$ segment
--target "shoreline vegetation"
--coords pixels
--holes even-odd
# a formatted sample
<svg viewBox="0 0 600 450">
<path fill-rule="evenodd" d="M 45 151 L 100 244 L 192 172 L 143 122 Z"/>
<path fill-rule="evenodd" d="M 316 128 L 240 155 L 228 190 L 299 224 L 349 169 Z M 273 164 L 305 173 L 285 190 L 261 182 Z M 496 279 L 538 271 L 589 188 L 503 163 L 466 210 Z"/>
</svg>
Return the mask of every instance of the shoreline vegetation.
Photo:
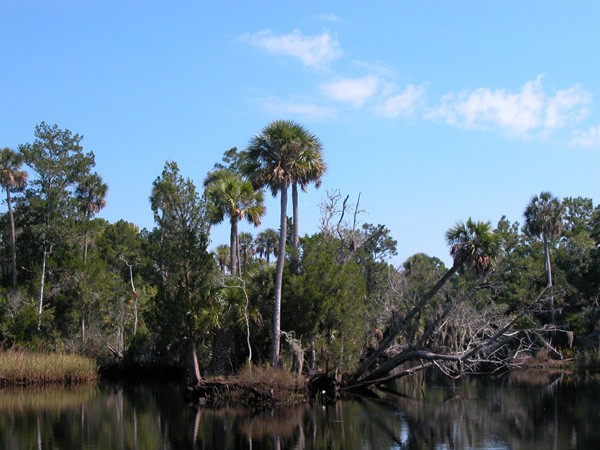
<svg viewBox="0 0 600 450">
<path fill-rule="evenodd" d="M 223 406 L 273 407 L 303 404 L 313 400 L 329 403 L 340 397 L 340 383 L 325 374 L 320 374 L 311 378 L 293 373 L 286 369 L 257 365 L 249 365 L 244 367 L 236 374 L 228 376 L 214 376 L 203 378 L 200 383 L 188 383 L 185 393 L 186 400 L 190 406 L 218 407 Z M 41 353 L 21 351 L 0 351 L 0 388 L 20 386 L 39 386 L 82 385 L 97 382 L 102 378 L 131 379 L 140 380 L 139 376 L 134 378 L 126 376 L 131 372 L 140 375 L 144 370 L 130 366 L 115 370 L 109 374 L 91 358 L 67 353 Z M 520 369 L 515 372 L 535 370 L 545 371 L 552 370 L 585 372 L 598 370 L 598 353 L 594 352 L 595 359 L 590 357 L 591 352 L 566 360 L 559 361 L 539 355 L 533 358 Z M 184 380 L 183 372 L 173 370 L 167 371 L 163 369 L 159 371 L 158 378 L 173 379 L 176 371 L 180 374 L 177 379 Z M 589 364 L 592 358 L 594 364 Z"/>
<path fill-rule="evenodd" d="M 170 159 L 152 185 L 149 200 L 155 223 L 151 230 L 123 220 L 111 223 L 95 216 L 106 206 L 107 186 L 95 169 L 95 156 L 81 147 L 82 136 L 43 122 L 35 127 L 35 142 L 0 150 L 0 167 L 9 215 L 2 215 L 5 267 L 0 277 L 0 349 L 14 349 L 0 358 L 0 385 L 67 385 L 100 379 L 186 382 L 195 403 L 279 405 L 315 400 L 333 401 L 343 392 L 368 395 L 400 378 L 434 370 L 453 380 L 471 374 L 498 374 L 522 367 L 569 367 L 573 358 L 578 371 L 600 368 L 599 293 L 600 287 L 600 208 L 588 197 L 557 198 L 546 190 L 531 198 L 523 213 L 524 223 L 512 222 L 503 215 L 495 226 L 491 220 L 459 219 L 444 235 L 452 262 L 449 267 L 437 257 L 417 252 L 398 266 L 390 262 L 399 245 L 385 224 L 363 223 L 360 191 L 356 200 L 338 190 L 328 191 L 320 205 L 318 232 L 299 237 L 298 190 L 320 185 L 326 168 L 319 139 L 294 121 L 275 120 L 252 137 L 243 151 L 232 146 L 205 176 L 200 190 Z M 279 231 L 239 232 L 242 219 L 259 228 L 266 209 L 263 195 L 269 191 L 280 200 Z M 211 248 L 211 227 L 227 220 L 230 224 L 230 242 Z M 54 350 L 63 354 L 25 353 L 26 349 Z"/>
<path fill-rule="evenodd" d="M 38 353 L 19 351 L 5 351 L 0 353 L 0 386 L 16 386 L 20 385 L 31 386 L 80 384 L 98 381 L 98 368 L 94 359 L 78 355 L 62 353 Z"/>
</svg>

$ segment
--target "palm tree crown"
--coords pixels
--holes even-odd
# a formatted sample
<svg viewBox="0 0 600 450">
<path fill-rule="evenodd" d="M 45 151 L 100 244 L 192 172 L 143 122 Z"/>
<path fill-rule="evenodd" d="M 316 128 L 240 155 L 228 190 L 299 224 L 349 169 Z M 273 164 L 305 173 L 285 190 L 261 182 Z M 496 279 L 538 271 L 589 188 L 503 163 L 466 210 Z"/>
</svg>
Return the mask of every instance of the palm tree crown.
<svg viewBox="0 0 600 450">
<path fill-rule="evenodd" d="M 550 239 L 558 236 L 562 233 L 563 225 L 562 217 L 564 210 L 558 199 L 548 192 L 541 192 L 538 196 L 534 196 L 524 211 L 525 223 L 525 229 L 534 236 L 542 237 L 542 239 Z"/>
<path fill-rule="evenodd" d="M 270 255 L 273 254 L 277 257 L 277 252 L 279 236 L 276 230 L 269 228 L 262 231 L 257 235 L 256 240 L 257 251 L 260 257 L 265 257 L 268 265 L 270 261 Z"/>
<path fill-rule="evenodd" d="M 108 188 L 107 184 L 103 182 L 101 176 L 96 173 L 94 173 L 84 177 L 77 187 L 76 190 L 76 196 L 80 203 L 80 208 L 86 217 L 90 217 L 96 214 L 106 206 L 106 196 L 108 192 Z"/>
<path fill-rule="evenodd" d="M 317 173 L 324 173 L 325 167 L 317 156 L 321 151 L 321 144 L 318 138 L 300 125 L 292 121 L 279 120 L 273 122 L 263 129 L 261 133 L 252 138 L 247 148 L 242 155 L 242 171 L 246 174 L 256 187 L 269 186 L 273 196 L 277 195 L 282 186 L 288 187 L 296 182 L 305 187 Z"/>
<path fill-rule="evenodd" d="M 454 266 L 459 266 L 466 264 L 475 270 L 477 274 L 484 275 L 493 267 L 495 259 L 499 253 L 501 248 L 501 237 L 492 230 L 491 222 L 474 221 L 470 218 L 465 222 L 460 221 L 446 231 L 446 239 L 447 243 L 450 247 L 450 253 L 453 258 Z"/>
<path fill-rule="evenodd" d="M 24 187 L 28 179 L 28 172 L 21 170 L 24 159 L 22 155 L 7 147 L 5 147 L 0 150 L 0 183 L 7 191 L 10 190 L 20 189 Z"/>
<path fill-rule="evenodd" d="M 262 190 L 255 190 L 250 181 L 242 179 L 240 175 L 227 169 L 219 169 L 208 174 L 204 182 L 205 190 L 205 196 L 208 202 L 208 207 L 211 223 L 216 224 L 221 223 L 225 217 L 229 217 L 231 226 L 230 243 L 230 270 L 233 275 L 240 272 L 238 255 L 239 251 L 238 223 L 245 219 L 255 226 L 259 226 L 266 209 L 264 205 L 264 198 Z"/>
</svg>

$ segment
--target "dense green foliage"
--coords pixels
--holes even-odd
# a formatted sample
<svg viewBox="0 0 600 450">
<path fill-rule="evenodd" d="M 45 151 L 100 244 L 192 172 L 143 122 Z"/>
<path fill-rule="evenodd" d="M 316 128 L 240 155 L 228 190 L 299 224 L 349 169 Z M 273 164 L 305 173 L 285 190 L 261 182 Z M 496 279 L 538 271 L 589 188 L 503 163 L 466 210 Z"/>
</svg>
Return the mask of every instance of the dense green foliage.
<svg viewBox="0 0 600 450">
<path fill-rule="evenodd" d="M 319 233 L 296 239 L 296 232 L 289 234 L 285 204 L 288 186 L 319 184 L 325 170 L 319 140 L 294 122 L 274 122 L 251 140 L 246 151 L 229 150 L 208 174 L 196 174 L 204 181 L 203 192 L 181 174 L 177 163 L 169 161 L 148 191 L 156 226 L 150 231 L 121 220 L 113 224 L 95 217 L 105 205 L 108 187 L 94 170 L 95 154 L 83 150 L 82 136 L 42 123 L 35 128 L 35 142 L 0 151 L 0 179 L 7 209 L 0 217 L 2 268 L 0 283 L 0 341 L 4 347 L 86 354 L 105 362 L 116 360 L 137 364 L 165 363 L 209 373 L 234 372 L 249 360 L 255 363 L 274 362 L 309 373 L 320 371 L 350 372 L 385 339 L 389 348 L 432 348 L 459 351 L 471 340 L 511 318 L 548 288 L 551 292 L 516 323 L 522 329 L 563 331 L 545 337 L 557 353 L 571 344 L 587 349 L 598 347 L 600 332 L 600 208 L 590 198 L 557 198 L 546 192 L 524 201 L 524 224 L 501 217 L 496 226 L 470 219 L 449 227 L 446 239 L 455 264 L 447 269 L 440 259 L 422 254 L 413 255 L 397 268 L 389 262 L 399 245 L 386 225 L 360 224 L 360 209 L 343 202 L 340 195 L 329 195 Z M 238 232 L 237 223 L 245 219 L 258 226 L 264 213 L 263 188 L 281 196 L 281 230 L 261 229 L 255 234 Z M 231 240 L 209 249 L 211 225 L 228 218 L 231 224 Z M 293 229 L 299 224 L 294 213 Z"/>
</svg>

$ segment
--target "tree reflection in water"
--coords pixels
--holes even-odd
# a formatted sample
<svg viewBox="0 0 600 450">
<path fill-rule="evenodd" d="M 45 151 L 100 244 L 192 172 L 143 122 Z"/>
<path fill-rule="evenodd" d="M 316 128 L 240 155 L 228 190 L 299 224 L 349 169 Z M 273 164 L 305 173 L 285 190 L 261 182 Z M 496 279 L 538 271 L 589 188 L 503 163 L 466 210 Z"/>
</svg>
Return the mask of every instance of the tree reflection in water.
<svg viewBox="0 0 600 450">
<path fill-rule="evenodd" d="M 251 409 L 234 407 L 214 409 L 185 405 L 180 385 L 104 384 L 92 387 L 64 389 L 0 389 L 0 449 L 86 448 L 175 449 L 375 449 L 488 448 L 535 449 L 600 448 L 600 434 L 596 432 L 600 417 L 600 378 L 539 371 L 535 372 L 516 372 L 497 378 L 472 378 L 453 383 L 445 379 L 430 381 L 417 377 L 397 382 L 377 399 L 355 398 L 345 399 L 330 405 L 316 404 L 270 410 Z"/>
</svg>

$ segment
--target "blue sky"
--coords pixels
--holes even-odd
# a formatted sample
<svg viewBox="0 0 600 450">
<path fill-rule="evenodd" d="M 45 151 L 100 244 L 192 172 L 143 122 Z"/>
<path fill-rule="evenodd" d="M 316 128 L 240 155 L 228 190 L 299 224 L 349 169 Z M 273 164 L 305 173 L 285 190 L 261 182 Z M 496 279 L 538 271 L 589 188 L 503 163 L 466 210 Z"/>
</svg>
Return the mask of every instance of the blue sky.
<svg viewBox="0 0 600 450">
<path fill-rule="evenodd" d="M 561 198 L 573 195 L 600 199 L 600 2 L 590 1 L 275 1 L 46 1 L 0 0 L 0 146 L 15 147 L 34 140 L 34 125 L 44 121 L 83 135 L 83 147 L 96 153 L 97 170 L 109 186 L 108 205 L 100 215 L 113 223 L 121 218 L 147 228 L 154 226 L 148 199 L 153 180 L 160 174 L 166 160 L 176 160 L 183 174 L 200 186 L 205 175 L 230 147 L 244 148 L 251 137 L 274 119 L 289 119 L 299 122 L 321 139 L 328 171 L 319 190 L 312 188 L 301 199 L 301 235 L 317 232 L 320 216 L 319 204 L 335 189 L 355 202 L 360 193 L 361 223 L 385 224 L 398 243 L 397 265 L 418 251 L 449 261 L 443 233 L 457 221 L 471 218 L 496 222 L 503 215 L 519 223 L 530 197 L 546 189 Z M 278 228 L 278 202 L 269 197 L 263 227 Z M 220 225 L 211 236 L 214 245 L 228 242 L 227 225 Z"/>
</svg>

